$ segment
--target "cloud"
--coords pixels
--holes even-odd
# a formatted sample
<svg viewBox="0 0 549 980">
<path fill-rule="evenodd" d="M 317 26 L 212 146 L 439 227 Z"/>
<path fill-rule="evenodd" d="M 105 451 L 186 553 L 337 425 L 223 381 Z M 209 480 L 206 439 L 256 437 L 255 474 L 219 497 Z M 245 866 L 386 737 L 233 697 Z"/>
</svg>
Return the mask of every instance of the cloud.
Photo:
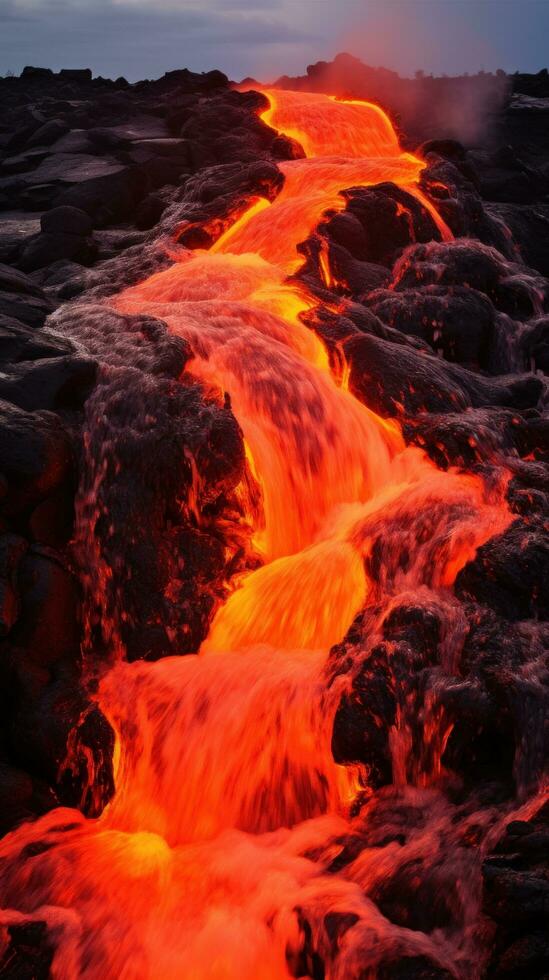
<svg viewBox="0 0 549 980">
<path fill-rule="evenodd" d="M 40 64 L 54 68 L 88 66 L 98 73 L 111 76 L 125 74 L 130 80 L 157 76 L 170 69 L 186 66 L 196 71 L 219 67 L 235 79 L 250 74 L 266 80 L 284 72 L 301 74 L 309 62 L 332 58 L 338 50 L 348 50 L 373 64 L 383 64 L 407 74 L 418 68 L 439 73 L 498 68 L 536 70 L 544 66 L 546 55 L 545 39 L 549 30 L 549 4 L 540 0 L 383 0 L 0 0 L 0 71 L 20 71 L 25 64 Z"/>
<path fill-rule="evenodd" d="M 224 0 L 220 2 L 180 3 L 163 0 L 153 8 L 140 0 L 96 0 L 93 4 L 79 0 L 0 0 L 0 21 L 3 27 L 0 43 L 0 71 L 20 71 L 25 64 L 33 63 L 55 68 L 87 65 L 99 73 L 116 76 L 122 73 L 131 79 L 156 76 L 169 69 L 186 66 L 199 71 L 218 66 L 237 78 L 246 73 L 246 65 L 262 65 L 262 52 L 306 43 L 306 37 L 277 12 L 282 8 L 262 0 L 246 3 L 242 0 Z"/>
</svg>

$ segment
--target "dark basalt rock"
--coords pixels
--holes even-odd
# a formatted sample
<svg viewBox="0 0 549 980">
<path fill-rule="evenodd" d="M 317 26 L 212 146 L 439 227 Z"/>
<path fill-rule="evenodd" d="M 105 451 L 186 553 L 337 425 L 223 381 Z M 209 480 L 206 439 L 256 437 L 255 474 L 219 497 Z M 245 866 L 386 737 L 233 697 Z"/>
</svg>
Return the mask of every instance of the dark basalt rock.
<svg viewBox="0 0 549 980">
<path fill-rule="evenodd" d="M 49 326 L 62 343 L 74 345 L 75 341 L 84 349 L 92 352 L 99 362 L 107 362 L 113 368 L 124 368 L 128 365 L 153 376 L 165 376 L 175 379 L 180 377 L 191 354 L 189 346 L 182 338 L 169 334 L 163 322 L 148 315 L 126 315 L 104 306 L 82 303 L 75 307 L 67 306 L 61 308 L 49 319 Z"/>
<path fill-rule="evenodd" d="M 8 926 L 6 930 L 9 940 L 0 960 L 0 973 L 5 980 L 48 980 L 55 950 L 54 946 L 49 937 L 46 922 L 30 921 Z"/>
<path fill-rule="evenodd" d="M 502 617 L 513 620 L 534 618 L 549 619 L 549 532 L 544 521 L 534 520 L 527 523 L 517 520 L 504 532 L 480 547 L 474 560 L 468 563 L 458 576 L 456 583 L 457 594 L 486 604 L 498 612 Z"/>
<path fill-rule="evenodd" d="M 54 309 L 53 303 L 43 295 L 25 295 L 14 292 L 0 291 L 0 316 L 12 318 L 17 320 L 30 327 L 35 328 L 43 325 L 47 317 Z"/>
<path fill-rule="evenodd" d="M 67 133 L 69 128 L 63 120 L 59 119 L 51 119 L 46 122 L 35 131 L 27 142 L 27 147 L 38 147 L 47 146 L 55 142 Z"/>
<path fill-rule="evenodd" d="M 428 668 L 436 665 L 441 637 L 440 611 L 433 607 L 405 603 L 394 607 L 381 626 L 383 641 L 368 649 L 366 638 L 371 627 L 367 614 L 358 617 L 342 644 L 331 651 L 330 664 L 336 675 L 351 668 L 352 682 L 349 691 L 343 695 L 334 719 L 332 739 L 332 753 L 339 764 L 363 764 L 366 785 L 374 789 L 392 783 L 393 774 L 393 759 L 390 742 L 390 731 L 394 728 L 398 714 L 402 725 L 405 719 L 416 724 L 428 677 Z M 419 738 L 421 734 L 416 730 L 414 737 Z M 353 657 L 348 661 L 349 648 Z"/>
<path fill-rule="evenodd" d="M 32 296 L 42 298 L 43 293 L 39 286 L 28 276 L 23 272 L 8 265 L 0 264 L 0 290 L 13 294 L 20 294 L 24 296 Z"/>
<path fill-rule="evenodd" d="M 349 384 L 351 391 L 374 411 L 383 416 L 412 416 L 427 413 L 451 413 L 472 407 L 505 406 L 521 409 L 536 406 L 544 389 L 543 381 L 533 375 L 509 378 L 487 378 L 433 356 L 371 336 L 352 336 L 342 344 L 342 350 L 350 369 Z"/>
<path fill-rule="evenodd" d="M 378 290 L 368 296 L 368 306 L 385 323 L 403 333 L 416 336 L 426 341 L 432 349 L 448 361 L 455 362 L 472 369 L 485 369 L 493 373 L 500 373 L 509 366 L 509 358 L 503 342 L 498 335 L 496 310 L 486 296 L 474 289 L 456 286 L 450 292 L 444 287 L 432 285 L 416 289 L 407 289 L 402 291 Z"/>
<path fill-rule="evenodd" d="M 495 213 L 486 208 L 480 193 L 480 179 L 470 154 L 463 159 L 441 159 L 445 154 L 436 155 L 432 153 L 427 156 L 427 165 L 420 176 L 420 186 L 456 238 L 477 239 L 487 245 L 495 248 L 509 259 L 517 259 L 517 252 L 508 230 Z"/>
<path fill-rule="evenodd" d="M 27 541 L 23 538 L 13 534 L 2 534 L 0 538 L 0 638 L 5 638 L 19 618 L 21 607 L 20 591 L 18 577 L 19 566 L 28 546 Z"/>
<path fill-rule="evenodd" d="M 549 713 L 549 676 L 544 662 L 549 634 L 546 627 L 529 624 L 510 624 L 485 607 L 470 605 L 465 609 L 468 625 L 460 657 L 460 678 L 451 679 L 439 693 L 440 699 L 453 725 L 443 758 L 444 764 L 460 775 L 469 792 L 477 786 L 493 786 L 499 794 L 516 792 L 524 798 L 535 789 L 543 775 L 547 754 L 547 717 Z"/>
<path fill-rule="evenodd" d="M 68 79 L 82 82 L 91 82 L 92 78 L 92 72 L 90 68 L 82 69 L 70 69 L 64 68 L 59 71 L 59 77 L 63 80 Z"/>
<path fill-rule="evenodd" d="M 104 172 L 86 178 L 81 174 L 77 156 L 73 173 L 82 176 L 80 180 L 60 189 L 56 187 L 49 198 L 50 204 L 56 207 L 71 206 L 83 211 L 89 215 L 95 225 L 101 226 L 129 216 L 148 188 L 146 178 L 135 169 L 120 165 L 104 167 Z"/>
<path fill-rule="evenodd" d="M 4 762 L 0 762 L 0 831 L 2 835 L 8 832 L 21 823 L 32 819 L 47 812 L 58 804 L 57 798 L 51 789 L 44 781 L 34 779 L 26 772 Z M 5 961 L 0 960 L 0 976 L 5 966 Z"/>
<path fill-rule="evenodd" d="M 549 189 L 549 183 L 546 174 L 534 164 L 525 160 L 521 151 L 509 145 L 502 145 L 493 152 L 484 150 L 472 151 L 470 155 L 480 179 L 480 190 L 484 199 L 491 201 L 525 204 L 533 203 L 546 195 Z"/>
<path fill-rule="evenodd" d="M 525 418 L 524 422 L 517 434 L 518 438 L 517 446 L 521 454 L 531 459 L 549 462 L 549 418 L 535 413 L 530 417 Z"/>
<path fill-rule="evenodd" d="M 12 365 L 22 362 L 29 362 L 47 358 L 57 358 L 73 354 L 75 349 L 71 341 L 63 337 L 57 336 L 46 329 L 34 330 L 15 320 L 5 317 L 0 317 L 0 359 L 2 363 Z"/>
<path fill-rule="evenodd" d="M 406 249 L 394 268 L 394 288 L 399 291 L 423 285 L 436 285 L 450 287 L 470 287 L 483 293 L 491 299 L 497 309 L 516 317 L 526 319 L 539 312 L 547 294 L 547 283 L 542 277 L 515 262 L 508 261 L 495 249 L 473 240 L 458 240 L 450 242 L 413 245 Z"/>
<path fill-rule="evenodd" d="M 495 849 L 483 864 L 484 890 L 484 911 L 496 924 L 495 941 L 487 973 L 490 980 L 516 980 L 523 977 L 541 978 L 546 975 L 549 960 L 546 927 L 549 905 L 546 857 L 549 844 L 549 809 L 546 803 L 533 816 L 509 822 Z"/>
<path fill-rule="evenodd" d="M 77 806 L 89 816 L 97 816 L 113 792 L 112 755 L 114 744 L 114 733 L 98 708 L 83 697 L 76 670 L 64 677 L 60 668 L 51 682 L 44 685 L 39 695 L 21 697 L 9 724 L 9 745 L 12 758 L 28 772 L 45 776 L 55 792 L 59 805 Z"/>
<path fill-rule="evenodd" d="M 353 337 L 358 337 L 362 334 L 372 335 L 395 344 L 410 348 L 415 351 L 430 353 L 430 348 L 426 343 L 413 336 L 407 335 L 385 324 L 367 307 L 357 302 L 344 300 L 340 305 L 337 312 L 320 306 L 303 313 L 301 317 L 304 323 L 320 335 L 330 354 L 332 368 L 337 376 L 342 370 L 342 343 Z M 312 279 L 308 277 L 307 284 L 319 296 L 319 291 Z M 330 294 L 323 293 L 327 299 Z"/>
<path fill-rule="evenodd" d="M 378 976 L 379 980 L 451 980 L 452 974 L 432 961 L 426 956 L 403 956 L 392 962 L 386 961 L 379 965 Z"/>
<path fill-rule="evenodd" d="M 319 225 L 319 233 L 346 249 L 355 259 L 391 267 L 399 251 L 415 242 L 427 242 L 440 240 L 440 234 L 428 210 L 413 196 L 394 184 L 389 182 L 366 188 L 351 188 L 340 192 L 347 203 L 345 211 L 337 213 Z"/>
<path fill-rule="evenodd" d="M 549 316 L 544 316 L 532 319 L 526 326 L 520 338 L 520 344 L 525 364 L 530 366 L 532 370 L 538 370 L 549 375 Z"/>
<path fill-rule="evenodd" d="M 167 205 L 160 197 L 151 192 L 139 205 L 135 215 L 136 227 L 141 230 L 148 230 L 158 223 Z"/>
<path fill-rule="evenodd" d="M 440 415 L 434 414 L 406 420 L 403 429 L 406 440 L 422 447 L 442 470 L 454 466 L 471 470 L 485 463 L 495 463 L 512 454 L 522 442 L 522 429 L 527 423 L 520 415 L 508 409 L 492 408 L 473 409 L 469 408 L 462 412 Z"/>
<path fill-rule="evenodd" d="M 366 613 L 358 617 L 343 643 L 330 652 L 330 669 L 333 679 L 348 673 L 351 677 L 335 716 L 332 738 L 333 757 L 341 764 L 361 764 L 364 784 L 374 790 L 391 783 L 393 766 L 405 764 L 407 780 L 416 785 L 435 763 L 436 745 L 425 732 L 440 725 L 442 751 L 441 760 L 443 778 L 456 801 L 481 794 L 486 803 L 499 803 L 517 793 L 524 799 L 535 790 L 544 774 L 548 750 L 549 668 L 545 662 L 549 631 L 531 624 L 509 625 L 488 608 L 472 605 L 444 609 L 424 596 L 422 603 L 398 602 L 381 626 L 382 641 L 367 646 L 373 619 Z M 413 925 L 415 912 L 402 896 L 406 889 L 390 881 L 379 887 L 392 907 L 391 919 L 424 930 L 425 922 Z M 428 922 L 436 922 L 437 896 L 449 891 L 434 886 L 429 873 L 426 896 L 434 888 L 432 898 L 421 903 Z M 407 731 L 407 756 L 393 755 L 397 716 L 399 729 Z M 449 655 L 447 625 L 452 622 L 454 649 Z"/>
<path fill-rule="evenodd" d="M 506 869 L 502 872 L 485 864 L 484 872 L 488 903 L 488 909 L 494 917 L 505 920 L 515 919 L 519 910 L 522 924 L 526 922 L 531 926 L 544 925 L 549 905 L 549 882 L 543 878 L 531 873 Z"/>
<path fill-rule="evenodd" d="M 70 260 L 86 264 L 92 261 L 96 254 L 97 250 L 93 242 L 79 235 L 58 233 L 43 232 L 26 243 L 19 258 L 19 266 L 26 271 L 34 271 L 49 265 L 53 262 L 61 260 Z"/>
<path fill-rule="evenodd" d="M 91 219 L 85 212 L 73 207 L 66 206 L 52 209 L 41 216 L 41 227 L 43 232 L 57 235 L 86 237 L 91 234 L 93 227 Z"/>
<path fill-rule="evenodd" d="M 388 739 L 388 730 L 395 722 L 397 703 L 390 661 L 390 651 L 383 645 L 372 651 L 369 657 L 353 680 L 352 692 L 343 696 L 335 717 L 331 745 L 333 757 L 338 764 L 351 764 L 362 763 L 366 768 L 368 784 L 374 788 L 389 784 L 392 778 L 392 767 Z"/>
<path fill-rule="evenodd" d="M 525 264 L 537 270 L 544 276 L 549 276 L 549 248 L 548 239 L 549 217 L 549 208 L 543 199 L 533 204 L 510 204 L 494 203 L 487 205 L 486 210 L 507 229 L 520 257 Z"/>
<path fill-rule="evenodd" d="M 190 353 L 187 343 L 168 334 L 164 324 L 147 316 L 124 316 L 104 307 L 82 306 L 64 309 L 51 320 L 52 326 L 94 352 L 101 365 L 100 382 L 87 404 L 85 473 L 92 489 L 100 469 L 105 471 L 96 491 L 89 494 L 89 510 L 80 515 L 80 560 L 91 572 L 88 600 L 100 650 L 101 631 L 113 628 L 130 659 L 196 651 L 207 630 L 215 606 L 223 596 L 226 578 L 245 560 L 244 544 L 250 531 L 242 526 L 240 508 L 233 494 L 244 473 L 244 451 L 241 433 L 229 408 L 204 399 L 199 385 L 181 376 Z M 107 595 L 101 585 L 103 563 L 113 571 Z M 86 501 L 86 483 L 79 491 Z"/>
<path fill-rule="evenodd" d="M 25 66 L 21 73 L 21 77 L 26 80 L 29 79 L 49 79 L 53 77 L 53 71 L 49 68 L 30 66 Z"/>
<path fill-rule="evenodd" d="M 77 409 L 82 408 L 95 383 L 98 364 L 93 359 L 75 355 L 66 355 L 53 358 L 44 358 L 27 362 L 20 362 L 12 367 L 11 371 L 0 377 L 0 398 L 10 402 L 14 405 L 31 412 L 40 409 Z"/>
<path fill-rule="evenodd" d="M 47 667 L 60 660 L 73 660 L 79 657 L 80 639 L 78 583 L 54 550 L 32 546 L 20 562 L 17 577 L 17 586 L 21 601 L 21 613 L 20 622 L 10 634 L 10 642 L 15 648 L 26 650 L 31 661 L 41 667 Z"/>
<path fill-rule="evenodd" d="M 7 516 L 19 514 L 44 499 L 70 476 L 72 463 L 71 443 L 66 430 L 57 416 L 49 412 L 27 412 L 7 402 L 0 402 L 0 470 L 7 482 L 7 489 L 0 503 L 0 510 Z"/>
</svg>

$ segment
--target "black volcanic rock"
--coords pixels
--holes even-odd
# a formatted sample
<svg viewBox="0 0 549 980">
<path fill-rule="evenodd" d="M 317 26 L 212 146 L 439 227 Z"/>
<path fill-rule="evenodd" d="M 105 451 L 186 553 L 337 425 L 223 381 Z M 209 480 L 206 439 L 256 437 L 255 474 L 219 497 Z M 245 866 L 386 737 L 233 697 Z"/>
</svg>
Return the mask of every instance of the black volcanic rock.
<svg viewBox="0 0 549 980">
<path fill-rule="evenodd" d="M 525 204 L 493 203 L 487 206 L 487 211 L 502 223 L 515 244 L 521 258 L 529 266 L 537 270 L 544 276 L 549 276 L 549 207 L 543 199 L 532 204 Z"/>
<path fill-rule="evenodd" d="M 13 365 L 19 362 L 25 362 L 48 358 L 60 357 L 74 353 L 74 345 L 67 339 L 56 335 L 45 329 L 31 329 L 18 321 L 7 317 L 0 317 L 0 358 L 4 363 Z"/>
<path fill-rule="evenodd" d="M 0 535 L 0 638 L 5 638 L 19 618 L 21 607 L 20 593 L 18 583 L 18 572 L 20 564 L 28 546 L 24 538 L 11 534 Z"/>
<path fill-rule="evenodd" d="M 442 414 L 430 414 L 406 420 L 403 429 L 406 439 L 422 447 L 440 468 L 446 469 L 452 465 L 471 470 L 485 463 L 492 463 L 512 454 L 521 440 L 522 427 L 527 423 L 511 409 L 489 408 L 469 408 L 461 412 Z"/>
<path fill-rule="evenodd" d="M 97 252 L 97 248 L 94 243 L 88 240 L 79 234 L 70 234 L 44 231 L 35 238 L 30 240 L 24 247 L 19 260 L 20 267 L 26 271 L 35 271 L 60 260 L 69 260 L 85 264 L 91 263 Z M 55 210 L 65 210 L 60 208 Z"/>
<path fill-rule="evenodd" d="M 433 350 L 440 353 L 445 359 L 473 368 L 488 368 L 494 357 L 497 345 L 496 314 L 492 304 L 481 292 L 465 287 L 454 286 L 450 294 L 443 286 L 432 285 L 400 291 L 388 290 L 379 290 L 368 296 L 368 306 L 384 322 L 403 333 L 417 336 L 426 341 Z"/>
<path fill-rule="evenodd" d="M 404 253 L 394 268 L 394 288 L 400 291 L 420 285 L 465 286 L 476 289 L 491 299 L 497 309 L 521 319 L 526 319 L 537 313 L 547 294 L 548 288 L 546 281 L 531 270 L 515 262 L 510 262 L 495 249 L 473 240 L 458 239 L 450 242 L 422 244 L 410 246 Z"/>
<path fill-rule="evenodd" d="M 28 148 L 47 146 L 58 140 L 68 132 L 68 126 L 60 119 L 51 119 L 35 130 L 32 136 L 27 142 Z"/>
<path fill-rule="evenodd" d="M 547 905 L 547 880 L 546 857 L 549 844 L 549 809 L 545 803 L 533 815 L 508 822 L 503 833 L 492 852 L 486 859 L 483 866 L 484 890 L 483 910 L 497 925 L 487 976 L 496 980 L 508 980 L 524 976 L 540 978 L 545 975 L 549 964 L 549 952 L 546 939 Z"/>
<path fill-rule="evenodd" d="M 0 316 L 14 319 L 28 326 L 33 328 L 42 326 L 49 314 L 53 311 L 54 305 L 45 295 L 23 295 L 17 292 L 10 292 L 0 289 Z"/>
<path fill-rule="evenodd" d="M 341 192 L 347 208 L 319 225 L 320 232 L 347 249 L 355 259 L 391 266 L 400 250 L 414 242 L 427 242 L 440 240 L 440 235 L 435 223 L 428 211 L 415 197 L 393 183 L 386 182 L 367 188 L 350 188 Z"/>
<path fill-rule="evenodd" d="M 351 391 L 370 408 L 385 417 L 398 416 L 410 416 L 426 413 L 450 413 L 471 407 L 496 406 L 507 406 L 519 409 L 536 406 L 544 389 L 542 381 L 534 375 L 509 378 L 487 378 L 428 354 L 388 342 L 376 337 L 363 335 L 351 337 L 343 343 L 343 352 L 350 369 L 349 382 Z"/>
<path fill-rule="evenodd" d="M 85 212 L 73 207 L 66 206 L 53 209 L 41 216 L 41 226 L 42 232 L 53 234 L 69 235 L 86 237 L 91 234 L 93 227 L 92 223 L 89 217 Z"/>
<path fill-rule="evenodd" d="M 503 534 L 492 539 L 479 549 L 475 558 L 459 573 L 456 583 L 457 594 L 482 602 L 497 611 L 499 615 L 512 620 L 535 618 L 549 619 L 549 533 L 544 521 L 532 521 L 527 524 L 516 520 Z"/>
<path fill-rule="evenodd" d="M 233 492 L 244 474 L 244 453 L 241 433 L 229 408 L 204 398 L 198 385 L 181 376 L 190 353 L 186 342 L 168 334 L 164 324 L 147 316 L 124 316 L 99 305 L 63 309 L 50 323 L 58 331 L 75 339 L 96 356 L 102 366 L 99 383 L 87 404 L 85 466 L 93 485 L 97 467 L 104 467 L 109 479 L 100 481 L 99 501 L 90 493 L 90 512 L 84 523 L 80 557 L 101 580 L 104 561 L 114 570 L 113 586 L 102 598 L 103 606 L 96 608 L 97 590 L 92 588 L 90 613 L 99 637 L 112 618 L 129 658 L 156 659 L 169 653 L 195 652 L 206 632 L 218 597 L 222 597 L 228 569 L 246 559 L 243 548 L 247 532 L 238 528 L 239 507 Z M 193 504 L 203 516 L 201 528 L 193 527 L 189 509 L 195 479 L 202 489 Z M 233 529 L 234 544 L 228 545 L 217 525 L 218 521 Z M 107 524 L 101 514 L 110 514 Z"/>
<path fill-rule="evenodd" d="M 50 666 L 60 660 L 79 658 L 80 630 L 78 620 L 79 600 L 78 585 L 73 575 L 66 569 L 53 551 L 35 546 L 29 550 L 20 563 L 17 578 L 18 588 L 22 597 L 21 621 L 10 635 L 10 643 L 16 648 L 28 650 L 32 663 L 42 667 Z"/>
<path fill-rule="evenodd" d="M 9 925 L 6 930 L 9 940 L 0 960 L 0 970 L 6 980 L 26 980 L 31 977 L 35 980 L 47 980 L 55 952 L 53 944 L 50 939 L 46 923 L 42 921 L 29 921 L 24 923 Z"/>
<path fill-rule="evenodd" d="M 82 407 L 95 383 L 98 364 L 93 359 L 78 355 L 65 355 L 52 358 L 42 358 L 28 362 L 21 361 L 0 377 L 0 398 L 10 402 L 14 405 L 31 412 L 40 409 L 76 409 Z"/>
<path fill-rule="evenodd" d="M 7 490 L 0 504 L 0 509 L 7 514 L 17 513 L 43 499 L 66 479 L 71 470 L 72 453 L 69 436 L 57 416 L 49 412 L 27 412 L 7 402 L 0 402 L 0 469 L 7 481 Z"/>
</svg>

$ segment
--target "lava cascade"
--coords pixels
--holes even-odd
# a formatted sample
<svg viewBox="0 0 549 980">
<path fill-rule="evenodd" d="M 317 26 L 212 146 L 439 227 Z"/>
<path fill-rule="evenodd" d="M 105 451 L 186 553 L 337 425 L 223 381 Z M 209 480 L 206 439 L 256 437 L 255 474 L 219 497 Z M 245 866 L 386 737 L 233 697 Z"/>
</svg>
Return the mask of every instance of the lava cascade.
<svg viewBox="0 0 549 980">
<path fill-rule="evenodd" d="M 333 718 L 344 681 L 327 684 L 326 659 L 364 605 L 376 606 L 372 630 L 396 594 L 422 588 L 444 599 L 457 573 L 481 543 L 505 527 L 510 517 L 497 492 L 487 490 L 479 477 L 439 472 L 420 450 L 405 447 L 398 425 L 374 414 L 332 376 L 323 344 L 299 319 L 317 300 L 302 287 L 286 280 L 301 264 L 296 249 L 328 208 L 340 208 L 342 188 L 391 180 L 415 194 L 422 161 L 401 151 L 391 122 L 379 107 L 305 93 L 267 92 L 271 106 L 264 119 L 303 144 L 307 157 L 283 163 L 284 185 L 275 202 L 251 201 L 249 210 L 206 252 L 187 253 L 171 267 L 116 297 L 119 310 L 154 313 L 191 344 L 195 377 L 230 395 L 262 493 L 264 515 L 253 540 L 264 564 L 246 577 L 217 613 L 200 655 L 143 663 L 117 663 L 103 679 L 98 701 L 118 734 L 116 794 L 100 818 L 90 821 L 74 811 L 58 810 L 13 832 L 0 843 L 2 924 L 38 919 L 47 922 L 55 949 L 52 971 L 57 978 L 195 978 L 201 980 L 274 980 L 303 975 L 303 916 L 332 980 L 373 975 L 384 952 L 428 956 L 457 974 L 475 971 L 474 916 L 479 900 L 473 853 L 456 846 L 450 856 L 464 891 L 454 932 L 429 935 L 399 927 L 386 919 L 366 895 L 373 882 L 392 874 L 404 860 L 430 861 L 455 839 L 450 807 L 436 789 L 441 747 L 421 788 L 402 786 L 411 805 L 429 814 L 410 846 L 365 849 L 339 874 L 327 873 L 354 821 L 348 806 L 365 783 L 365 774 L 335 765 L 329 748 Z M 347 915 L 351 924 L 335 949 L 321 943 L 321 925 L 327 915 Z M 374 543 L 382 540 L 387 562 L 379 581 L 365 572 Z M 394 739 L 395 782 L 407 745 Z M 419 516 L 429 513 L 431 533 L 426 537 Z M 403 565 L 398 558 L 405 551 L 414 558 Z"/>
</svg>

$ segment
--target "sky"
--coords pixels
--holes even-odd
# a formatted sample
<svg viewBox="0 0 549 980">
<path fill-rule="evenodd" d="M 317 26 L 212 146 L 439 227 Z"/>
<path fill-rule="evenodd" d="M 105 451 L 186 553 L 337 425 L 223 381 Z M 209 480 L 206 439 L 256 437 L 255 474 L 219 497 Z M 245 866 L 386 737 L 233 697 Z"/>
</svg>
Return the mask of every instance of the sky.
<svg viewBox="0 0 549 980">
<path fill-rule="evenodd" d="M 437 74 L 479 70 L 538 71 L 549 63 L 549 0 L 0 0 L 0 75 L 11 71 L 17 74 L 28 64 L 53 68 L 90 67 L 95 73 L 114 78 L 123 75 L 130 80 L 158 77 L 168 70 L 185 67 L 198 72 L 218 67 L 235 80 L 251 75 L 263 81 L 273 80 L 281 74 L 302 74 L 308 64 L 321 59 L 330 60 L 338 51 L 348 51 L 372 66 L 382 65 L 410 76 L 417 68 Z"/>
</svg>

